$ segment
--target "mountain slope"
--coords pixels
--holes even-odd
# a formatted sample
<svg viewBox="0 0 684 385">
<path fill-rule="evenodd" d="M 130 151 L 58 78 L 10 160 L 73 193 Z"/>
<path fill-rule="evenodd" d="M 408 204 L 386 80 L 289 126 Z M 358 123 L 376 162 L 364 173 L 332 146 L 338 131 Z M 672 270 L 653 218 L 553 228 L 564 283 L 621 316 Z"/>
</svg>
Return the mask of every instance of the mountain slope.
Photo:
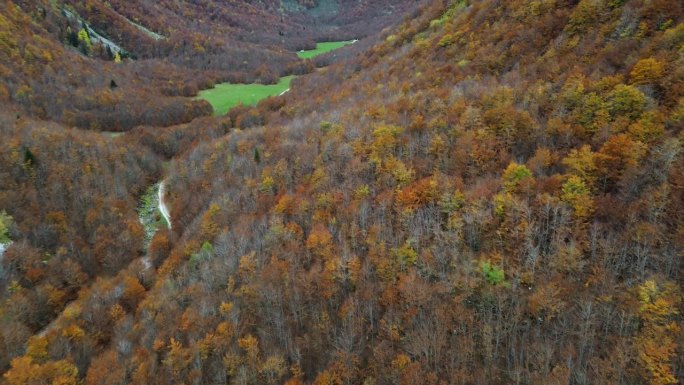
<svg viewBox="0 0 684 385">
<path fill-rule="evenodd" d="M 207 333 L 218 333 L 227 322 L 233 344 L 215 346 L 201 368 L 207 374 L 217 351 L 235 382 L 261 377 L 260 367 L 274 356 L 303 371 L 302 381 L 318 383 L 626 383 L 675 383 L 681 378 L 681 332 L 665 325 L 681 323 L 681 296 L 682 198 L 682 9 L 674 2 L 484 2 L 439 4 L 384 36 L 383 43 L 343 65 L 335 65 L 296 84 L 276 113 L 261 108 L 263 127 L 233 134 L 218 142 L 199 146 L 176 165 L 169 183 L 176 219 L 186 231 L 160 273 L 175 271 L 174 290 L 159 286 L 149 294 L 142 311 L 178 315 L 145 325 L 150 332 L 199 316 Z M 209 340 L 194 327 L 178 348 L 190 354 Z M 215 247 L 194 263 L 193 254 L 206 241 Z M 190 295 L 188 303 L 159 301 L 179 293 Z M 158 353 L 167 358 L 175 348 Z M 662 341 L 663 351 L 650 349 Z M 222 303 L 231 305 L 221 314 Z"/>
<path fill-rule="evenodd" d="M 673 384 L 682 382 L 682 274 L 684 167 L 681 145 L 684 120 L 684 28 L 682 5 L 674 1 L 460 1 L 435 1 L 396 28 L 388 29 L 368 51 L 295 82 L 289 93 L 218 121 L 208 120 L 163 130 L 161 145 L 149 130 L 139 131 L 140 139 L 180 156 L 171 164 L 166 185 L 174 229 L 156 235 L 151 247 L 157 271 L 136 273 L 133 267 L 82 292 L 79 312 L 66 313 L 47 335 L 32 340 L 24 355 L 12 362 L 5 381 L 18 384 L 30 364 L 48 374 L 57 365 L 76 368 L 87 384 L 118 383 L 458 384 Z M 239 128 L 218 138 L 230 124 Z"/>
</svg>

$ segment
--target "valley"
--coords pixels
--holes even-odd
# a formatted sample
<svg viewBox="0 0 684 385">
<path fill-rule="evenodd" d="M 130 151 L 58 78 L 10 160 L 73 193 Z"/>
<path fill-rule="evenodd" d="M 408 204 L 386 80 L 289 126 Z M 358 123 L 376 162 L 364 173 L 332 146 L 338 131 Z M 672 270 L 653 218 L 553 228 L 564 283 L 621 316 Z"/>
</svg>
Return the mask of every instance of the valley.
<svg viewBox="0 0 684 385">
<path fill-rule="evenodd" d="M 296 77 L 291 75 L 289 76 L 281 77 L 276 84 L 261 84 L 257 83 L 249 84 L 242 84 L 224 83 L 216 84 L 213 88 L 200 91 L 197 98 L 207 100 L 211 105 L 213 109 L 213 114 L 218 116 L 225 115 L 229 109 L 240 104 L 247 105 L 255 105 L 261 100 L 270 96 L 279 96 L 289 90 L 291 81 Z M 316 49 L 308 50 L 301 50 L 296 54 L 303 59 L 310 59 L 335 50 L 355 42 L 356 41 L 342 41 L 338 42 L 333 42 L 317 43 Z"/>
<path fill-rule="evenodd" d="M 393 385 L 397 384 L 530 385 L 675 385 L 684 381 L 684 87 L 684 5 L 677 1 L 270 0 L 137 1 L 9 0 L 0 5 L 0 385 L 157 385 L 176 384 Z"/>
<path fill-rule="evenodd" d="M 215 85 L 213 89 L 204 90 L 199 92 L 198 98 L 206 100 L 212 105 L 214 115 L 220 116 L 226 114 L 230 108 L 234 107 L 240 104 L 247 105 L 254 105 L 261 100 L 270 96 L 277 96 L 289 89 L 292 80 L 295 76 L 287 76 L 279 79 L 278 83 L 269 85 L 255 83 L 251 84 L 241 84 L 223 83 Z"/>
</svg>

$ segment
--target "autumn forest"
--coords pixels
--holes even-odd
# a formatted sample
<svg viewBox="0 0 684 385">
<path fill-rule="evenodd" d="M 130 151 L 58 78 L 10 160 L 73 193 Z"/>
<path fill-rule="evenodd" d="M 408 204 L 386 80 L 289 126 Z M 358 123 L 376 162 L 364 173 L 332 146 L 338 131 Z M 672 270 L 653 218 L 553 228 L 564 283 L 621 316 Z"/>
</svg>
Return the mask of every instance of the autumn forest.
<svg viewBox="0 0 684 385">
<path fill-rule="evenodd" d="M 193 385 L 208 384 L 365 385 L 416 384 L 439 385 L 672 385 L 684 383 L 684 4 L 678 0 L 108 0 L 7 0 L 0 3 L 0 385 Z M 224 94 L 202 95 L 223 88 L 231 99 L 227 112 L 215 110 Z"/>
</svg>

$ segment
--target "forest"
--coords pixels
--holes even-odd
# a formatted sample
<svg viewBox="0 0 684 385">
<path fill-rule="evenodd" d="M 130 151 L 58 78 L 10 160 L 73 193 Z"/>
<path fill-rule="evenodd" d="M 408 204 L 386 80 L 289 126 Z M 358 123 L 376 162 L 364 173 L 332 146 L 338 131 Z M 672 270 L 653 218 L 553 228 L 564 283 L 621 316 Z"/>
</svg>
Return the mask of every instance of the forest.
<svg viewBox="0 0 684 385">
<path fill-rule="evenodd" d="M 404 0 L 130 1 L 34 1 L 0 3 L 0 385 L 230 384 L 347 385 L 421 384 L 670 385 L 684 383 L 684 4 L 676 0 Z M 214 116 L 208 103 L 193 97 L 218 82 L 266 83 L 269 76 L 297 75 L 288 92 Z M 359 39 L 358 43 L 310 60 L 296 54 L 322 41 Z M 169 226 L 145 227 L 144 212 L 163 205 L 170 214 Z"/>
</svg>

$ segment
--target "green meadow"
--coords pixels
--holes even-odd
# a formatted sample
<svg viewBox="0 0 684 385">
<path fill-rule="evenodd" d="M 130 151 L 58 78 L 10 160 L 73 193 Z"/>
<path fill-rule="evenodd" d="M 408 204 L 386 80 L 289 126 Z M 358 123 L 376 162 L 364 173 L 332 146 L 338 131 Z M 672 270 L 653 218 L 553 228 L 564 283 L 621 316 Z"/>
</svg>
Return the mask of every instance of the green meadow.
<svg viewBox="0 0 684 385">
<path fill-rule="evenodd" d="M 239 104 L 250 105 L 255 105 L 261 100 L 270 96 L 278 95 L 289 89 L 291 81 L 295 76 L 287 76 L 281 78 L 277 84 L 269 85 L 265 85 L 256 83 L 248 84 L 237 84 L 225 83 L 217 84 L 214 88 L 200 91 L 197 98 L 205 99 L 210 103 L 213 108 L 214 115 L 224 115 L 233 107 Z M 309 59 L 353 43 L 355 41 L 342 41 L 338 42 L 329 42 L 317 43 L 316 49 L 298 52 L 298 56 L 303 59 Z"/>
<path fill-rule="evenodd" d="M 314 57 L 337 49 L 350 44 L 354 44 L 354 41 L 341 41 L 337 42 L 325 42 L 317 43 L 316 49 L 303 51 L 298 52 L 298 56 L 303 59 L 309 59 Z"/>
<path fill-rule="evenodd" d="M 267 97 L 278 95 L 287 90 L 294 76 L 281 77 L 277 84 L 269 85 L 265 85 L 256 83 L 248 84 L 237 84 L 225 83 L 217 84 L 214 88 L 206 90 L 200 91 L 198 97 L 206 100 L 213 106 L 214 115 L 225 115 L 229 109 L 241 103 L 245 105 L 254 105 L 259 101 Z"/>
</svg>

